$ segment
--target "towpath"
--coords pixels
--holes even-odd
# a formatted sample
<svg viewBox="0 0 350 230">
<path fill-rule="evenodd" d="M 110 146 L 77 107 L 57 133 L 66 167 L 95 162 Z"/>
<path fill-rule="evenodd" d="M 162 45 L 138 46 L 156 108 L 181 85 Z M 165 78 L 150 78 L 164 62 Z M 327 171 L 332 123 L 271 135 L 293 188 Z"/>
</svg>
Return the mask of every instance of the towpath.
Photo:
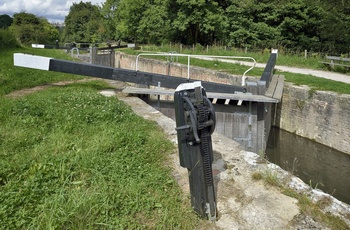
<svg viewBox="0 0 350 230">
<path fill-rule="evenodd" d="M 350 84 L 350 75 L 343 74 L 334 72 L 310 69 L 295 67 L 276 65 L 275 68 L 278 71 L 294 73 L 302 74 L 307 75 L 311 75 L 317 77 L 328 79 L 345 83 Z M 239 61 L 235 60 L 223 59 L 215 59 L 222 62 L 233 63 L 248 66 L 252 66 L 252 62 Z M 265 68 L 266 64 L 267 63 L 256 63 L 256 67 L 261 68 Z M 200 59 L 207 60 L 214 60 L 211 58 L 202 58 Z"/>
</svg>

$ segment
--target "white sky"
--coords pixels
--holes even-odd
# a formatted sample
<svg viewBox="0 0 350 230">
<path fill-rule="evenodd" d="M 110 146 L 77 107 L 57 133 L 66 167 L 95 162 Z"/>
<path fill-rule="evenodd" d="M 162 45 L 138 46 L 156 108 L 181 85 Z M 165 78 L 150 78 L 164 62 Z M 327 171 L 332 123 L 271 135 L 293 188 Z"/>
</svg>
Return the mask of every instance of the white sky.
<svg viewBox="0 0 350 230">
<path fill-rule="evenodd" d="M 65 17 L 69 14 L 69 10 L 73 3 L 79 3 L 81 0 L 4 0 L 0 0 L 0 15 L 4 14 L 8 14 L 12 17 L 14 13 L 18 13 L 22 12 L 31 13 L 39 17 L 47 18 L 49 22 L 63 22 Z M 106 0 L 82 0 L 83 2 L 90 2 L 95 5 L 102 5 Z"/>
</svg>

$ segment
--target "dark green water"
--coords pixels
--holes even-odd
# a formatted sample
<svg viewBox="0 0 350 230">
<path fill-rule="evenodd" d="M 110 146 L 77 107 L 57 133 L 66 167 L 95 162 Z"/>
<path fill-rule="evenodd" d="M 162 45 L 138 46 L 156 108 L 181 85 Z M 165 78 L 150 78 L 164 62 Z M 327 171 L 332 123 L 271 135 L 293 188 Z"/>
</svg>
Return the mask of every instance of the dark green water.
<svg viewBox="0 0 350 230">
<path fill-rule="evenodd" d="M 317 187 L 319 189 L 350 205 L 350 155 L 338 151 L 310 140 L 282 130 L 272 127 L 269 138 L 266 153 L 269 161 L 278 165 L 287 171 L 291 172 L 296 176 L 303 180 L 308 185 L 312 184 L 313 188 Z"/>
</svg>

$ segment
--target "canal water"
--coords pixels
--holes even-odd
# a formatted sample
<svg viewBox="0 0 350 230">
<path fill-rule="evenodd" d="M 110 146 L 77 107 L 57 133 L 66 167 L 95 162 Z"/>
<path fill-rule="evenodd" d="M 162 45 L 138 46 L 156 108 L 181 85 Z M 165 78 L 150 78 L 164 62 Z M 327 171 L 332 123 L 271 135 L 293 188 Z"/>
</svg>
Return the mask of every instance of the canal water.
<svg viewBox="0 0 350 230">
<path fill-rule="evenodd" d="M 290 172 L 304 181 L 305 183 L 321 190 L 350 205 L 350 155 L 338 151 L 313 141 L 276 128 L 272 128 L 270 134 L 266 152 L 266 156 L 269 161 L 278 165 L 285 170 Z"/>
</svg>

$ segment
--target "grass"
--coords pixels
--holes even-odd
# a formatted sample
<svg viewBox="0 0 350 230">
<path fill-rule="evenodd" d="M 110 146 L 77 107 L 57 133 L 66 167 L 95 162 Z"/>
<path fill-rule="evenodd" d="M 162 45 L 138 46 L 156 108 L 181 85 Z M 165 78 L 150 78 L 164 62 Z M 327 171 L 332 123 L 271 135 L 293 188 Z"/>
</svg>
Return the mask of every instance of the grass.
<svg viewBox="0 0 350 230">
<path fill-rule="evenodd" d="M 100 81 L 94 81 L 53 87 L 16 99 L 6 97 L 3 95 L 14 90 L 55 81 L 80 78 L 73 75 L 53 73 L 12 67 L 7 76 L 12 76 L 4 79 L 4 65 L 10 66 L 10 60 L 13 52 L 33 51 L 30 49 L 6 50 L 0 65 L 1 87 L 0 106 L 0 216 L 2 229 L 172 229 L 193 229 L 200 221 L 191 208 L 187 197 L 185 197 L 171 175 L 170 168 L 166 166 L 167 157 L 174 149 L 173 144 L 168 141 L 156 124 L 135 115 L 130 108 L 114 97 L 108 98 L 101 95 L 97 92 L 109 86 Z M 44 50 L 39 52 L 35 50 L 35 54 L 65 58 L 63 53 L 51 50 Z M 22 81 L 24 72 L 27 79 Z"/>
<path fill-rule="evenodd" d="M 13 64 L 13 53 L 24 53 L 28 54 L 39 55 L 61 59 L 72 59 L 62 50 L 39 49 L 25 48 L 14 48 L 12 49 L 1 49 L 0 54 L 1 55 L 0 62 L 0 96 L 7 94 L 13 91 L 25 88 L 29 88 L 40 85 L 43 85 L 54 82 L 67 80 L 72 79 L 81 79 L 84 77 L 81 76 L 51 72 L 41 70 L 37 70 L 19 67 L 15 67 Z"/>
<path fill-rule="evenodd" d="M 310 75 L 299 74 L 279 71 L 274 74 L 280 74 L 285 76 L 286 80 L 297 85 L 308 85 L 313 91 L 317 90 L 330 91 L 342 94 L 350 94 L 350 86 L 344 83 L 322 78 L 315 77 Z M 212 49 L 207 52 L 203 47 L 201 47 L 194 50 L 192 49 L 182 49 L 182 53 L 193 54 L 213 55 L 220 56 L 241 56 L 252 57 L 259 63 L 265 63 L 268 61 L 270 54 L 270 50 L 265 50 L 259 53 L 245 53 L 236 49 L 230 50 L 225 50 L 217 48 Z M 327 70 L 327 68 L 320 64 L 321 57 L 315 56 L 306 59 L 299 55 L 283 55 L 283 51 L 282 54 L 280 52 L 277 61 L 277 65 L 282 65 L 306 68 L 314 69 Z M 242 75 L 249 67 L 240 65 L 221 62 L 216 60 L 212 61 L 207 61 L 195 59 L 191 59 L 191 65 L 197 66 L 214 70 L 226 72 L 231 74 Z M 137 55 L 143 51 L 162 52 L 168 52 L 170 49 L 180 53 L 180 47 L 172 45 L 172 47 L 166 46 L 162 46 L 158 47 L 154 46 L 145 46 L 142 51 L 138 50 L 124 49 L 123 52 L 133 55 Z M 253 76 L 260 78 L 263 72 L 263 68 L 255 68 L 252 71 L 248 72 L 247 76 Z M 187 58 L 179 58 L 177 62 L 187 65 Z M 150 57 L 165 60 L 167 59 L 164 57 Z M 344 69 L 339 69 L 340 72 L 347 73 Z"/>
</svg>

